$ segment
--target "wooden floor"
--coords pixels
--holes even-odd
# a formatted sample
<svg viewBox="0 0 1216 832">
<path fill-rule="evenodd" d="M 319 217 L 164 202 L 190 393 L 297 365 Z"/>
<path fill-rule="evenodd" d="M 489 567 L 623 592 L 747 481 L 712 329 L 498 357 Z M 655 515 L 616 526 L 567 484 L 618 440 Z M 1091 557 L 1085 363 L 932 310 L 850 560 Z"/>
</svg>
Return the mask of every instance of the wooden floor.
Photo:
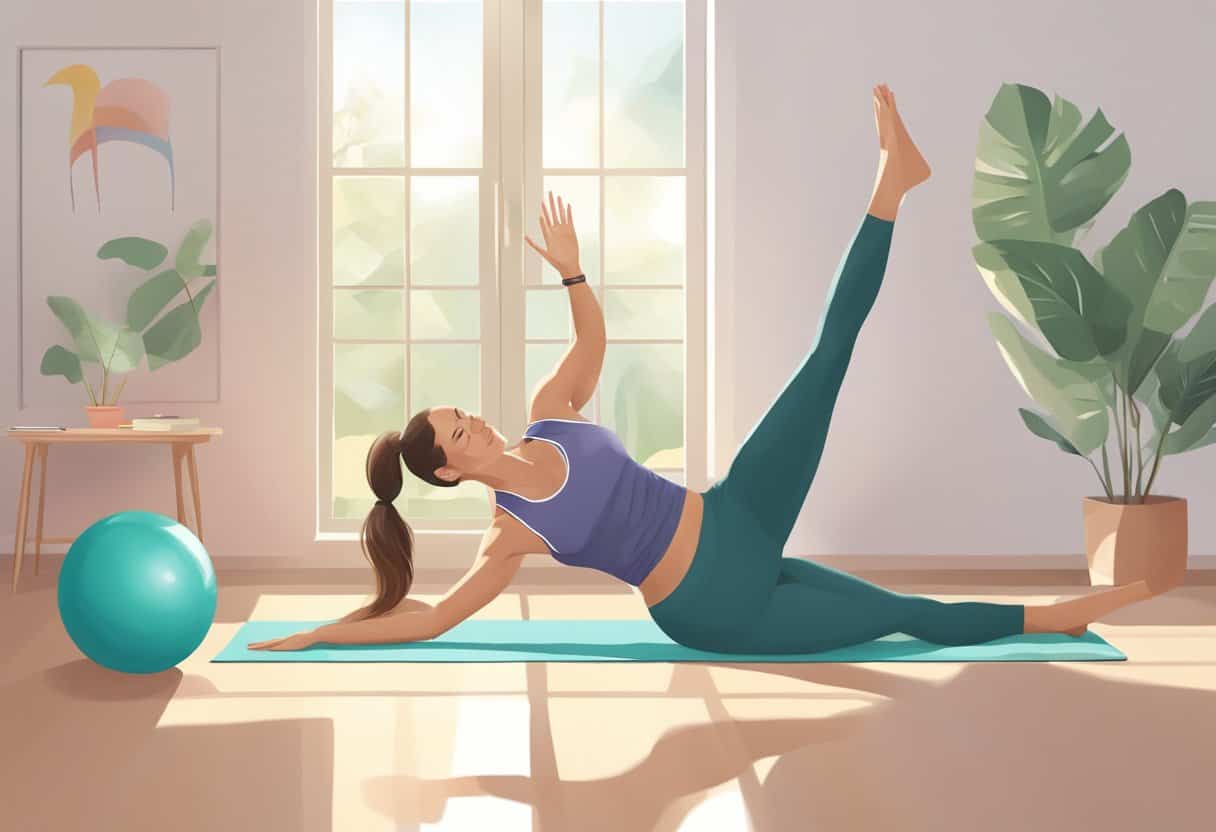
<svg viewBox="0 0 1216 832">
<path fill-rule="evenodd" d="M 365 597 L 367 576 L 354 573 L 221 573 L 217 619 L 202 647 L 176 670 L 145 677 L 111 673 L 82 658 L 58 622 L 53 573 L 44 566 L 42 576 L 24 575 L 19 593 L 0 593 L 0 828 L 18 830 L 486 830 L 1094 830 L 1207 830 L 1213 828 L 1216 763 L 1216 585 L 1202 580 L 1120 612 L 1093 628 L 1130 656 L 1128 662 L 951 664 L 213 664 L 209 662 L 247 619 L 328 619 L 346 613 Z M 492 619 L 644 616 L 641 598 L 607 583 L 578 587 L 525 579 L 478 615 Z M 1065 583 L 1025 574 L 977 584 L 929 584 L 865 575 L 885 585 L 949 600 L 1047 601 L 1090 591 L 1075 574 Z M 419 583 L 419 598 L 447 585 Z"/>
</svg>

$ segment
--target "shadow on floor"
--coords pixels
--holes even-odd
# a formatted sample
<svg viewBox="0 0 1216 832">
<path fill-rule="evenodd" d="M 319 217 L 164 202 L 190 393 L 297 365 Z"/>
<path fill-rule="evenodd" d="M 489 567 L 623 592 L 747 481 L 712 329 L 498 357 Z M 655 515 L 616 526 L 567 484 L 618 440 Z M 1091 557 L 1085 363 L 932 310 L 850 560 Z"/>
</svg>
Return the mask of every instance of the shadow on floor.
<svg viewBox="0 0 1216 832">
<path fill-rule="evenodd" d="M 290 720 L 192 726 L 157 726 L 167 704 L 187 681 L 179 669 L 143 676 L 115 673 L 81 658 L 26 676 L 0 688 L 0 714 L 4 714 L 3 751 L 0 767 L 0 803 L 5 828 L 16 830 L 255 830 L 328 830 L 331 826 L 333 785 L 333 726 L 329 719 Z"/>
<path fill-rule="evenodd" d="M 1205 829 L 1210 821 L 1207 798 L 1211 771 L 1216 768 L 1216 697 L 1209 691 L 1102 678 L 1075 667 L 1047 664 L 967 665 L 947 683 L 926 682 L 855 666 L 748 665 L 749 669 L 892 697 L 855 712 L 816 718 L 734 719 L 722 709 L 708 721 L 667 732 L 640 763 L 610 778 L 562 781 L 555 770 L 538 771 L 534 761 L 553 758 L 544 694 L 531 693 L 533 776 L 484 775 L 431 780 L 399 776 L 364 780 L 365 802 L 408 829 L 440 819 L 449 800 L 464 795 L 493 795 L 533 806 L 534 829 L 674 830 L 709 790 L 736 777 L 755 830 L 827 829 L 846 830 Z M 761 777 L 751 764 L 770 756 L 778 759 Z"/>
</svg>

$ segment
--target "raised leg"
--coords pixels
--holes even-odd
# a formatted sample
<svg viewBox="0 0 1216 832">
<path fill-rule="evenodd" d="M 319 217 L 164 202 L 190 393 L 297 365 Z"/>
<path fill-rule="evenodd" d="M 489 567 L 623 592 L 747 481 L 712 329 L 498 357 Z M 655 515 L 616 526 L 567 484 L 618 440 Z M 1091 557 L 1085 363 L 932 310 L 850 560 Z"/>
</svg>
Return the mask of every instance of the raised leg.
<svg viewBox="0 0 1216 832">
<path fill-rule="evenodd" d="M 894 95 L 884 84 L 873 89 L 873 102 L 879 142 L 879 162 L 874 191 L 866 213 L 836 273 L 811 351 L 767 412 L 743 442 L 721 486 L 739 504 L 747 507 L 772 539 L 784 543 L 797 518 L 813 480 L 825 444 L 834 406 L 862 325 L 874 303 L 884 276 L 895 218 L 906 193 L 929 178 L 931 170 L 908 135 L 895 106 Z"/>
<path fill-rule="evenodd" d="M 182 474 L 181 465 L 185 446 L 181 444 L 175 443 L 171 447 L 176 499 L 177 519 L 179 523 L 186 524 L 185 509 L 182 487 Z"/>
<path fill-rule="evenodd" d="M 47 474 L 47 459 L 49 451 L 49 443 L 43 443 L 38 446 L 40 466 L 40 486 L 39 490 L 35 536 L 35 577 L 39 574 L 41 546 L 43 534 L 43 528 L 46 482 Z"/>
<path fill-rule="evenodd" d="M 194 451 L 195 445 L 191 443 L 188 447 L 187 458 L 191 490 L 193 501 L 196 535 L 201 543 L 203 539 L 201 512 L 201 504 L 195 455 Z"/>
<path fill-rule="evenodd" d="M 805 501 L 825 445 L 834 408 L 860 330 L 877 297 L 884 273 L 894 224 L 866 214 L 834 278 L 813 347 L 768 410 L 743 441 L 720 486 L 737 503 L 749 509 L 769 538 L 784 543 Z"/>
<path fill-rule="evenodd" d="M 29 502 L 29 495 L 36 449 L 36 444 L 28 441 L 25 445 L 25 454 L 22 481 L 19 493 L 14 550 L 14 559 L 12 585 L 12 592 L 16 593 L 22 563 L 27 526 Z"/>
</svg>

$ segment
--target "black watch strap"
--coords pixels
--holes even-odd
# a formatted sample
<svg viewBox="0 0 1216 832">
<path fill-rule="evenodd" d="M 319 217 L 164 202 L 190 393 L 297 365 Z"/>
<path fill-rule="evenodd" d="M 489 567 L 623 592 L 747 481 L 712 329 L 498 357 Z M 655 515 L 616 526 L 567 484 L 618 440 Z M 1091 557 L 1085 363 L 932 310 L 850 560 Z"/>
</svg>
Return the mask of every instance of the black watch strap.
<svg viewBox="0 0 1216 832">
<path fill-rule="evenodd" d="M 586 278 L 584 274 L 580 274 L 569 278 L 562 278 L 562 284 L 568 287 L 580 283 L 586 282 Z"/>
</svg>

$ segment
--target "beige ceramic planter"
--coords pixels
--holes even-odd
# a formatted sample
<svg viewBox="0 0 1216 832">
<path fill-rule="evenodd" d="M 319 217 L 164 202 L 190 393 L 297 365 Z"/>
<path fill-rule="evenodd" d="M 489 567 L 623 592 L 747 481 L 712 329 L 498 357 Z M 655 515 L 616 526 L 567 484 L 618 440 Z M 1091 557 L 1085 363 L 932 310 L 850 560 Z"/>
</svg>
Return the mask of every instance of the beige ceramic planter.
<svg viewBox="0 0 1216 832">
<path fill-rule="evenodd" d="M 1166 496 L 1148 496 L 1143 504 L 1124 504 L 1097 497 L 1083 497 L 1084 533 L 1091 585 L 1121 585 L 1156 576 L 1167 578 L 1185 574 L 1188 551 L 1186 499 Z"/>
</svg>

